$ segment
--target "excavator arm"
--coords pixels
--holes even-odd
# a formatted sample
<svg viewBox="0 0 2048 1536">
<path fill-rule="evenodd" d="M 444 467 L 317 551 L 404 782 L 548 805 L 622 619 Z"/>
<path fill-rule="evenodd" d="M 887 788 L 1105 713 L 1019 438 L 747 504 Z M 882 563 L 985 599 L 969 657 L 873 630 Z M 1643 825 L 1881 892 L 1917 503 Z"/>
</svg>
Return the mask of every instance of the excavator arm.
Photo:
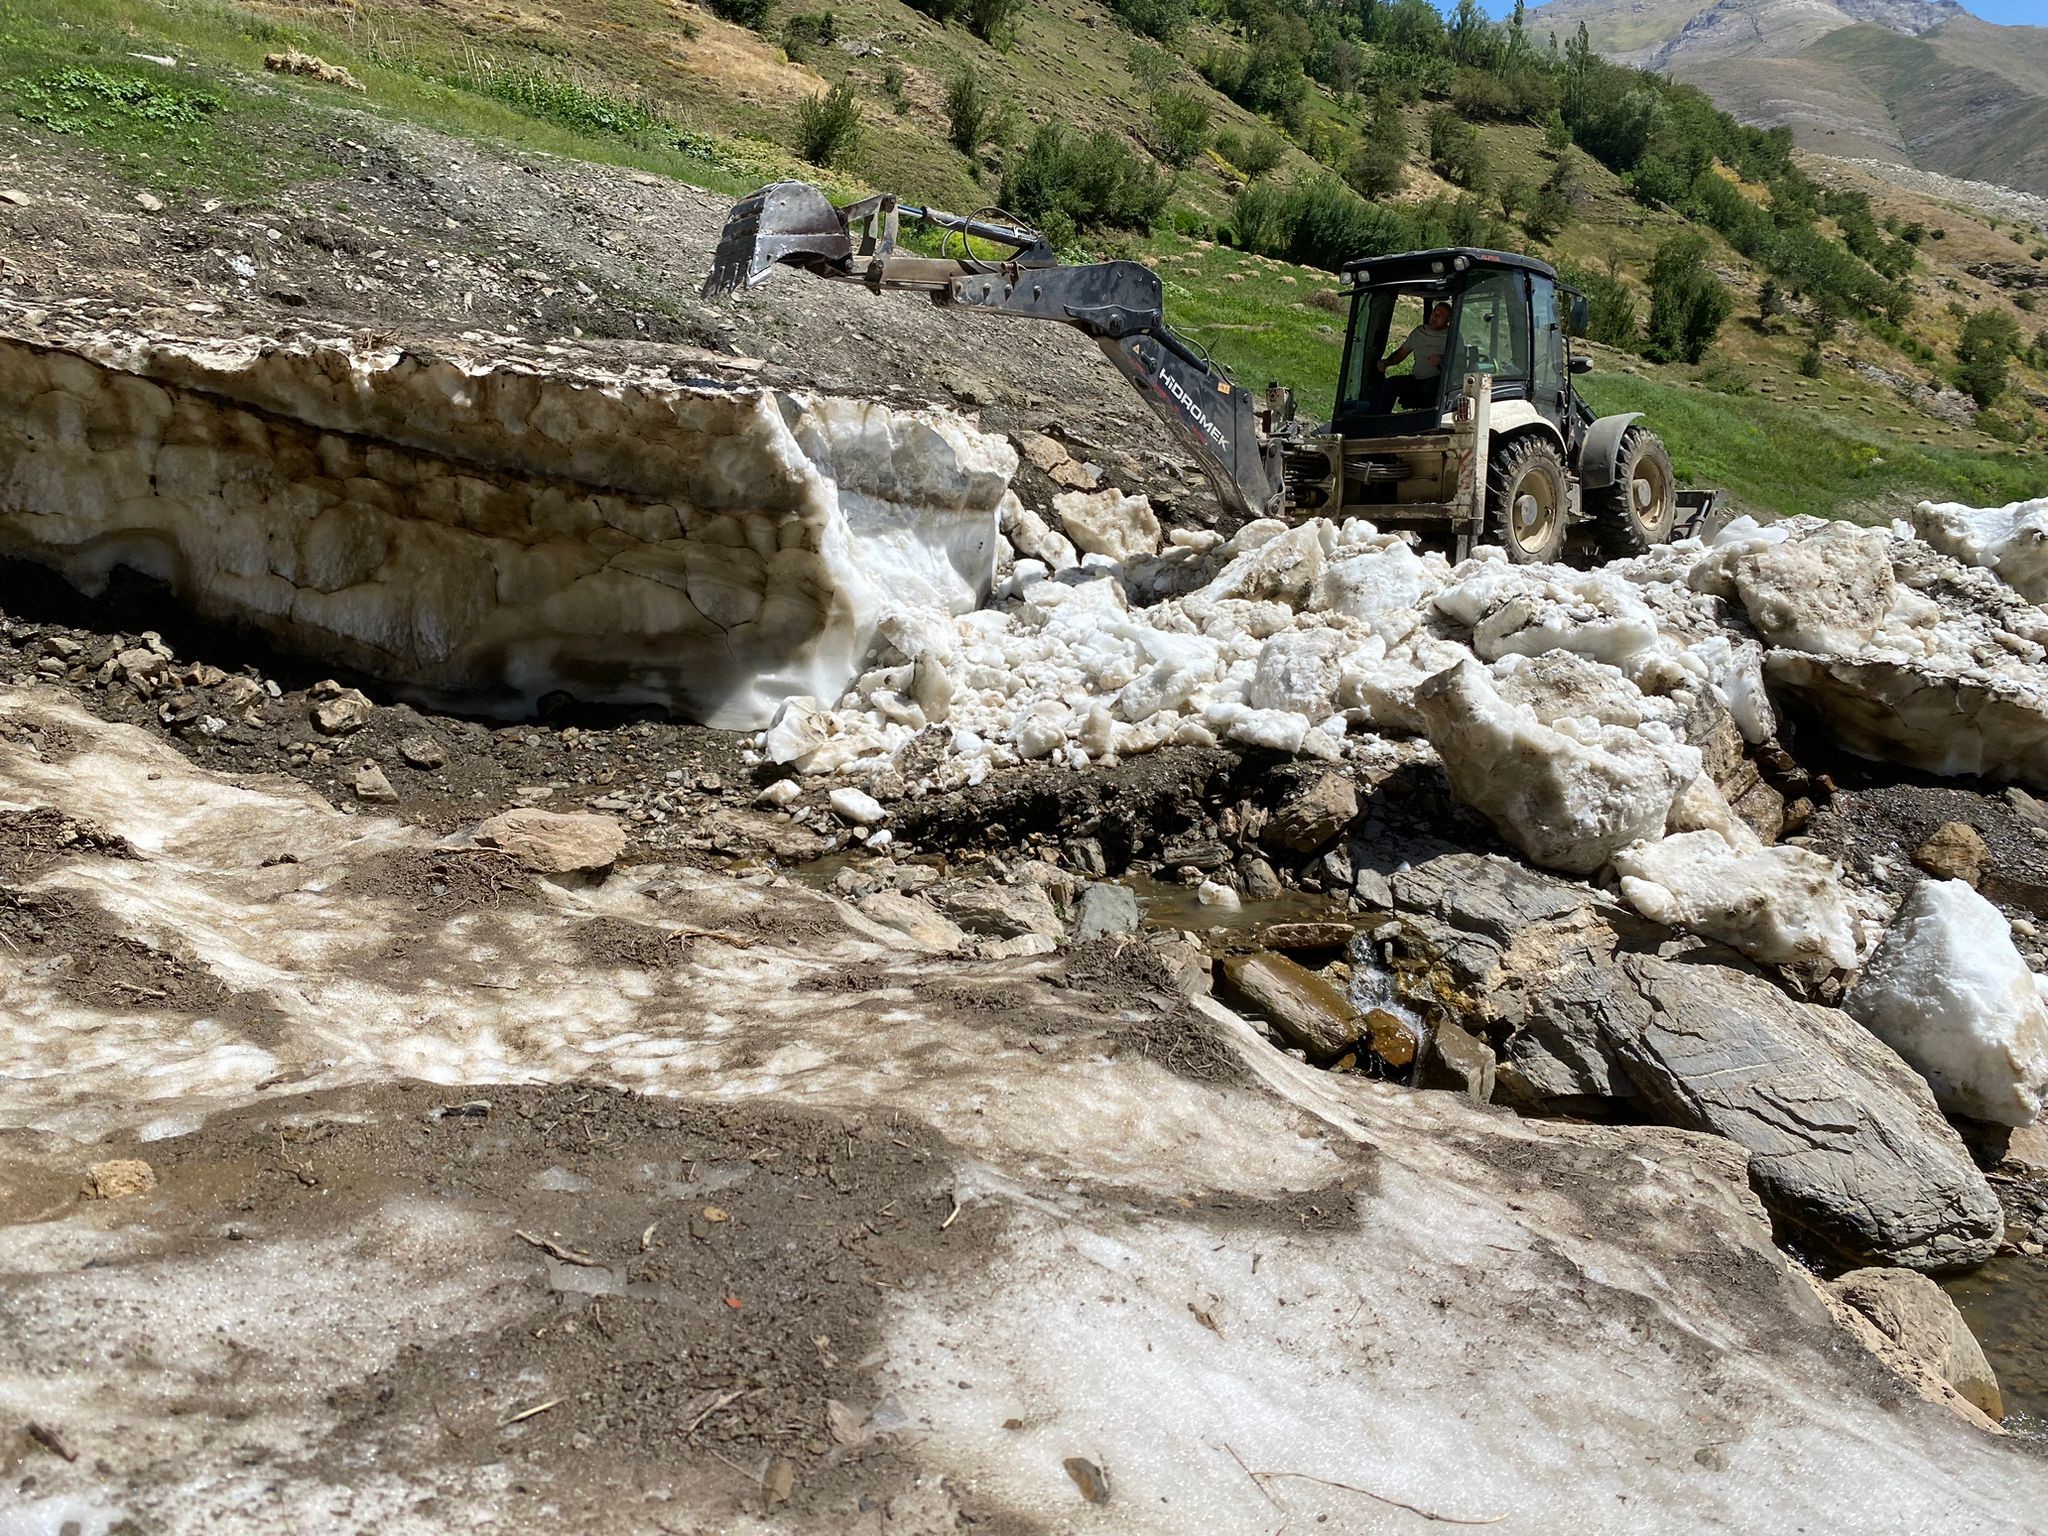
<svg viewBox="0 0 2048 1536">
<path fill-rule="evenodd" d="M 1156 273 L 1133 261 L 1061 265 L 1042 237 L 1026 228 L 904 204 L 885 194 L 837 208 L 809 183 L 782 182 L 763 189 L 734 206 L 718 246 L 703 293 L 710 299 L 756 285 L 781 264 L 874 289 L 925 292 L 939 305 L 1068 324 L 1091 338 L 1195 457 L 1225 508 L 1243 517 L 1277 514 L 1285 498 L 1277 450 L 1262 436 L 1255 400 L 1198 348 L 1176 334 L 1164 321 L 1162 285 Z M 901 220 L 941 232 L 941 255 L 925 256 L 899 247 Z M 1006 248 L 1008 253 L 992 260 L 975 255 L 970 240 Z"/>
</svg>

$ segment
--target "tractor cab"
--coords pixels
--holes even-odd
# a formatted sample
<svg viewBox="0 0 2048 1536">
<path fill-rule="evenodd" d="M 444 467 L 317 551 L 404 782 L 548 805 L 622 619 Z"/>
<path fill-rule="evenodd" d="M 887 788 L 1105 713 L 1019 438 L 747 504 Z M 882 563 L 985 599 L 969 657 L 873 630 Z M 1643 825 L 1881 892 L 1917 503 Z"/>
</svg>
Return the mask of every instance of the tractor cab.
<svg viewBox="0 0 2048 1536">
<path fill-rule="evenodd" d="M 1455 410 L 1470 377 L 1487 376 L 1495 413 L 1546 421 L 1566 449 L 1583 424 L 1576 422 L 1566 324 L 1568 308 L 1585 301 L 1560 285 L 1550 265 L 1526 256 L 1473 248 L 1452 248 L 1356 260 L 1344 267 L 1350 313 L 1331 431 L 1349 440 L 1402 437 L 1439 430 Z"/>
</svg>

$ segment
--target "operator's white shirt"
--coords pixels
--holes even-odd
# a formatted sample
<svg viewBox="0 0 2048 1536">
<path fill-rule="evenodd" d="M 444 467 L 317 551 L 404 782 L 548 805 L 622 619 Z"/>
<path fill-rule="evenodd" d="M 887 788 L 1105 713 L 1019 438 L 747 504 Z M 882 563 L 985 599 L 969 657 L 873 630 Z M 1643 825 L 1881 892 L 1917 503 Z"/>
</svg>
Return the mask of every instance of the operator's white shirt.
<svg viewBox="0 0 2048 1536">
<path fill-rule="evenodd" d="M 1403 344 L 1409 351 L 1413 359 L 1412 376 L 1417 379 L 1437 378 L 1440 374 L 1450 338 L 1449 326 L 1441 331 L 1431 331 L 1426 322 L 1412 329 Z"/>
</svg>

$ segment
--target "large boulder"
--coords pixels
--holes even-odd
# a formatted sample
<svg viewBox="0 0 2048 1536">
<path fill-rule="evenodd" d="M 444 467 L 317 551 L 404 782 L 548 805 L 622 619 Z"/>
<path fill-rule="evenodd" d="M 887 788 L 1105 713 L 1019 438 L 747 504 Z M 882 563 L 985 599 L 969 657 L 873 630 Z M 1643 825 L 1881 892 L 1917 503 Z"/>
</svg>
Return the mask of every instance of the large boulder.
<svg viewBox="0 0 2048 1536">
<path fill-rule="evenodd" d="M 2048 1014 L 2040 984 L 2015 947 L 2008 922 L 1996 907 L 1961 880 L 1921 881 L 1909 895 L 1844 1006 L 1926 1078 L 1938 1103 L 1952 1113 L 2017 1127 L 2035 1124 L 2048 1104 Z"/>
<path fill-rule="evenodd" d="M 622 826 L 611 816 L 581 813 L 561 813 L 530 808 L 505 811 L 482 822 L 475 831 L 476 842 L 512 855 L 525 869 L 545 875 L 594 875 L 610 868 L 624 851 L 626 840 Z"/>
<path fill-rule="evenodd" d="M 929 897 L 948 918 L 970 933 L 1004 939 L 1032 935 L 1058 938 L 1066 928 L 1053 902 L 1043 889 L 1032 885 L 1008 885 L 984 878 L 945 882 L 930 889 Z"/>
<path fill-rule="evenodd" d="M 1729 966 L 1631 954 L 1620 965 L 1649 1007 L 1640 1029 L 1612 1032 L 1609 1041 L 1639 1093 L 1675 1125 L 1719 1134 L 1749 1149 L 1751 1178 L 1765 1204 L 1805 1241 L 1852 1258 L 1938 1272 L 1983 1262 L 1997 1252 L 2004 1226 L 2000 1203 L 1918 1076 L 1896 1054 L 1840 1011 L 1792 1000 L 1762 977 Z"/>
</svg>

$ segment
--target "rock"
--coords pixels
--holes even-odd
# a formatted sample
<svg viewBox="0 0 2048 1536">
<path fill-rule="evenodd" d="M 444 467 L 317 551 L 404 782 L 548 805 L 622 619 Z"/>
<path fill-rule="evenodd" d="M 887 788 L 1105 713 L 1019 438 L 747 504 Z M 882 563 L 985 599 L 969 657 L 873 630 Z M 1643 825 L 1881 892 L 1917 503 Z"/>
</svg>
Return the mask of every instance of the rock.
<svg viewBox="0 0 2048 1536">
<path fill-rule="evenodd" d="M 1649 1006 L 1649 1017 L 1632 1033 L 1611 1020 L 1608 1042 L 1640 1094 L 1676 1126 L 1725 1136 L 1749 1150 L 1751 1182 L 1774 1215 L 1828 1252 L 1915 1269 L 1942 1270 L 1978 1264 L 1996 1253 L 2004 1228 L 1998 1200 L 1913 1070 L 1843 1012 L 1792 1000 L 1761 977 L 1729 966 L 1629 954 L 1620 966 Z"/>
<path fill-rule="evenodd" d="M 1285 889 L 1272 865 L 1266 860 L 1256 855 L 1246 854 L 1240 856 L 1236 864 L 1239 885 L 1245 897 L 1255 901 L 1271 901 L 1281 896 Z"/>
<path fill-rule="evenodd" d="M 1769 964 L 1821 963 L 1843 971 L 1854 968 L 1858 954 L 1856 925 L 1838 863 L 1822 854 L 1796 847 L 1733 846 L 1721 832 L 1700 829 L 1618 850 L 1613 859 L 1624 897 L 1639 912 L 1657 922 L 1719 940 L 1751 958 Z"/>
<path fill-rule="evenodd" d="M 1053 505 L 1072 544 L 1083 554 L 1096 554 L 1123 564 L 1158 551 L 1161 539 L 1161 526 L 1145 495 L 1128 496 L 1112 488 L 1095 491 L 1072 490 L 1054 496 Z"/>
<path fill-rule="evenodd" d="M 1896 1351 L 1886 1356 L 1916 1383 L 1929 1378 L 1947 1386 L 1994 1424 L 2005 1416 L 2002 1395 L 1996 1376 L 1955 1303 L 1931 1280 L 1920 1274 L 1896 1269 L 1868 1268 L 1846 1273 L 1828 1284 L 1835 1296 L 1871 1322 Z"/>
<path fill-rule="evenodd" d="M 968 941 L 966 933 L 937 910 L 931 903 L 916 896 L 896 891 L 879 891 L 863 897 L 855 904 L 862 915 L 905 936 L 924 948 L 941 953 L 956 953 L 966 948 Z"/>
<path fill-rule="evenodd" d="M 1420 1047 L 1417 1028 L 1410 1020 L 1385 1008 L 1371 1008 L 1362 1014 L 1366 1040 L 1373 1054 L 1391 1067 L 1404 1068 L 1414 1064 Z"/>
<path fill-rule="evenodd" d="M 1662 836 L 1674 799 L 1701 775 L 1699 750 L 1677 740 L 1665 726 L 1660 705 L 1645 698 L 1616 671 L 1567 652 L 1552 652 L 1529 660 L 1511 656 L 1491 669 L 1468 657 L 1416 689 L 1415 708 L 1459 800 L 1485 815 L 1503 837 L 1539 865 L 1581 875 L 1596 872 L 1627 844 Z"/>
<path fill-rule="evenodd" d="M 107 1200 L 136 1197 L 148 1194 L 156 1188 L 156 1178 L 151 1164 L 139 1159 L 114 1159 L 90 1164 L 87 1170 L 87 1193 L 90 1198 Z"/>
<path fill-rule="evenodd" d="M 364 727 L 372 717 L 374 706 L 367 696 L 354 688 L 342 689 L 337 686 L 335 692 L 314 702 L 309 717 L 315 728 L 324 735 L 337 736 L 350 734 Z"/>
<path fill-rule="evenodd" d="M 1367 907 L 1383 910 L 1393 907 L 1394 899 L 1391 886 L 1387 877 L 1379 871 L 1368 868 L 1355 868 L 1352 883 L 1353 894 Z"/>
<path fill-rule="evenodd" d="M 1026 429 L 1010 433 L 1012 441 L 1024 458 L 1042 472 L 1050 475 L 1055 468 L 1070 461 L 1070 454 L 1066 447 L 1046 434 Z"/>
<path fill-rule="evenodd" d="M 1726 564 L 1738 598 L 1758 634 L 1770 645 L 1826 655 L 1853 652 L 1871 643 L 1897 596 L 1887 534 L 1833 522 L 1808 536 L 1733 554 Z"/>
<path fill-rule="evenodd" d="M 545 875 L 594 874 L 608 870 L 625 850 L 626 836 L 618 822 L 610 816 L 580 813 L 560 813 L 534 809 L 518 809 L 494 815 L 476 828 L 476 841 L 514 855 L 525 869 Z"/>
<path fill-rule="evenodd" d="M 1461 1092 L 1478 1104 L 1491 1101 L 1496 1083 L 1496 1057 L 1492 1048 L 1451 1020 L 1442 1019 L 1433 1026 L 1416 1079 L 1416 1086 L 1425 1089 L 1449 1089 Z"/>
<path fill-rule="evenodd" d="M 849 786 L 839 786 L 829 792 L 828 801 L 831 810 L 843 821 L 852 826 L 874 827 L 887 819 L 888 812 L 874 797 L 859 789 Z"/>
<path fill-rule="evenodd" d="M 2005 1152 L 2006 1161 L 2039 1173 L 2048 1173 L 2048 1128 L 2036 1127 L 2016 1128 L 2011 1132 Z"/>
<path fill-rule="evenodd" d="M 409 766 L 422 771 L 433 771 L 445 767 L 447 760 L 446 752 L 433 737 L 423 734 L 414 734 L 401 739 L 398 745 L 399 757 Z"/>
<path fill-rule="evenodd" d="M 1498 855 L 1455 853 L 1434 858 L 1390 876 L 1388 905 L 1402 911 L 1422 912 L 1505 945 L 1514 941 L 1532 926 L 1574 916 L 1587 908 L 1592 897 L 1586 888 L 1545 874 Z"/>
<path fill-rule="evenodd" d="M 1205 871 L 1223 867 L 1231 862 L 1230 850 L 1219 841 L 1172 843 L 1161 850 L 1160 863 L 1167 870 L 1188 867 Z"/>
<path fill-rule="evenodd" d="M 17 189 L 0 189 L 0 202 L 11 206 L 22 207 L 33 206 L 33 199 L 27 194 Z"/>
<path fill-rule="evenodd" d="M 1265 1017 L 1285 1040 L 1317 1060 L 1333 1059 L 1355 1046 L 1368 1030 L 1364 1019 L 1336 985 L 1291 961 L 1275 955 L 1228 956 L 1222 963 L 1225 991 Z"/>
<path fill-rule="evenodd" d="M 980 945 L 980 952 L 986 958 L 999 960 L 1034 957 L 1054 952 L 1058 946 L 1057 938 L 1043 933 L 1028 933 L 1006 938 L 985 939 Z"/>
<path fill-rule="evenodd" d="M 389 804 L 398 802 L 400 797 L 381 767 L 374 764 L 364 764 L 356 770 L 352 782 L 353 792 L 358 799 L 370 803 Z"/>
<path fill-rule="evenodd" d="M 944 882 L 931 888 L 930 895 L 940 910 L 970 933 L 998 938 L 1011 938 L 1030 935 L 1058 938 L 1066 929 L 1052 901 L 1042 889 L 1026 886 L 1007 886 L 987 878 Z"/>
<path fill-rule="evenodd" d="M 168 675 L 166 659 L 147 647 L 135 647 L 120 651 L 114 658 L 113 666 L 120 678 L 130 686 L 145 690 Z"/>
<path fill-rule="evenodd" d="M 1140 911 L 1136 893 L 1127 886 L 1107 882 L 1090 885 L 1079 899 L 1073 938 L 1077 943 L 1102 938 L 1136 933 L 1140 926 Z"/>
<path fill-rule="evenodd" d="M 1355 784 L 1348 775 L 1337 769 L 1327 769 L 1314 773 L 1305 784 L 1287 796 L 1267 820 L 1260 839 L 1266 846 L 1305 854 L 1315 852 L 1343 832 L 1358 815 L 1359 805 Z"/>
<path fill-rule="evenodd" d="M 1984 867 L 1990 856 L 1989 847 L 1977 829 L 1966 822 L 1950 821 L 1942 824 L 1914 851 L 1912 858 L 1915 865 L 1938 880 L 1958 880 L 1974 888 L 1979 885 Z"/>
<path fill-rule="evenodd" d="M 2038 981 L 2014 945 L 2009 924 L 1996 907 L 1960 880 L 1919 882 L 1907 898 L 1843 1006 L 1926 1078 L 1937 1102 L 1950 1112 L 2013 1127 L 2035 1124 L 2048 1104 L 2048 1013 Z"/>
<path fill-rule="evenodd" d="M 1241 898 L 1233 887 L 1217 880 L 1207 879 L 1200 882 L 1195 891 L 1199 904 L 1224 910 L 1237 910 L 1241 905 Z"/>
<path fill-rule="evenodd" d="M 1281 952 L 1346 948 L 1354 935 L 1355 929 L 1349 923 L 1304 921 L 1270 924 L 1259 932 L 1259 943 L 1265 949 Z"/>
<path fill-rule="evenodd" d="M 136 205 L 144 211 L 150 213 L 161 212 L 165 206 L 162 199 L 146 191 L 142 191 L 135 194 L 134 199 Z"/>
</svg>

